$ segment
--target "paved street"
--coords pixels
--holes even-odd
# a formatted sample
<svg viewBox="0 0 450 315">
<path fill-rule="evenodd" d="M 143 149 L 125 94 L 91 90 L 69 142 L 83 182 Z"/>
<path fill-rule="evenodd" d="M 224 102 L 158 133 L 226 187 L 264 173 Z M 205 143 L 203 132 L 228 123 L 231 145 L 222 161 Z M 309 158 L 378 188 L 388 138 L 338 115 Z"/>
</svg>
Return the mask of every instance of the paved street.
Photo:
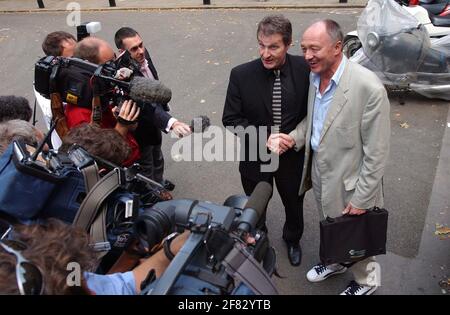
<svg viewBox="0 0 450 315">
<path fill-rule="evenodd" d="M 435 235 L 436 224 L 450 226 L 450 203 L 448 195 L 450 184 L 450 142 L 448 102 L 428 99 L 413 94 L 406 96 L 406 105 L 400 105 L 396 95 L 391 95 L 391 153 L 385 177 L 385 191 L 386 207 L 390 212 L 388 238 L 388 255 L 379 258 L 382 268 L 381 287 L 376 294 L 443 294 L 439 281 L 450 276 L 450 237 L 442 240 Z M 81 21 L 101 21 L 102 29 L 97 35 L 113 44 L 113 35 L 119 27 L 129 25 L 140 32 L 164 83 L 173 89 L 172 115 L 186 122 L 199 115 L 209 115 L 212 124 L 221 127 L 221 118 L 230 70 L 236 65 L 258 57 L 256 38 L 256 24 L 266 14 L 276 12 L 285 14 L 293 23 L 294 41 L 290 53 L 299 54 L 299 38 L 306 26 L 316 19 L 326 17 L 338 20 L 345 32 L 355 29 L 361 8 L 321 8 L 305 10 L 287 9 L 271 10 L 255 9 L 175 10 L 141 12 L 135 11 L 82 12 Z M 64 30 L 76 34 L 76 29 L 66 25 L 67 12 L 48 12 L 44 13 L 14 13 L 0 14 L 0 79 L 3 94 L 23 95 L 34 104 L 32 89 L 35 61 L 43 55 L 40 45 L 46 34 L 56 30 Z M 351 272 L 314 285 L 307 282 L 305 275 L 308 269 L 318 261 L 319 224 L 311 191 L 305 199 L 305 231 L 302 239 L 303 261 L 301 267 L 291 267 L 287 259 L 285 244 L 280 240 L 284 214 L 279 196 L 276 192 L 269 205 L 267 220 L 271 240 L 278 254 L 278 271 L 284 278 L 275 280 L 282 294 L 335 294 L 343 290 L 351 277 Z M 176 183 L 175 197 L 205 200 L 221 203 L 230 195 L 242 193 L 237 162 L 215 161 L 175 162 L 171 156 L 171 146 L 175 140 L 165 135 L 163 147 L 166 159 L 166 177 Z M 41 127 L 42 118 L 38 115 Z"/>
</svg>

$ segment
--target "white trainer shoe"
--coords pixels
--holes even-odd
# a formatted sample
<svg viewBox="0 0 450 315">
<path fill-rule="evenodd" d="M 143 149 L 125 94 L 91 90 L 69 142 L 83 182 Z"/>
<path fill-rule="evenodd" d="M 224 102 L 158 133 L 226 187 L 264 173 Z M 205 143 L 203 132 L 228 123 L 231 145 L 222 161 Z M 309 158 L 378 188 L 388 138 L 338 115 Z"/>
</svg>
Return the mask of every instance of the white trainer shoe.
<svg viewBox="0 0 450 315">
<path fill-rule="evenodd" d="M 340 264 L 332 264 L 327 266 L 323 265 L 325 264 L 319 263 L 311 269 L 308 272 L 306 276 L 309 282 L 319 282 L 324 280 L 331 276 L 338 274 L 344 273 L 347 269 L 348 268 Z"/>
<path fill-rule="evenodd" d="M 369 295 L 373 293 L 377 288 L 377 286 L 371 286 L 361 285 L 354 281 L 351 281 L 348 286 L 340 295 Z"/>
</svg>

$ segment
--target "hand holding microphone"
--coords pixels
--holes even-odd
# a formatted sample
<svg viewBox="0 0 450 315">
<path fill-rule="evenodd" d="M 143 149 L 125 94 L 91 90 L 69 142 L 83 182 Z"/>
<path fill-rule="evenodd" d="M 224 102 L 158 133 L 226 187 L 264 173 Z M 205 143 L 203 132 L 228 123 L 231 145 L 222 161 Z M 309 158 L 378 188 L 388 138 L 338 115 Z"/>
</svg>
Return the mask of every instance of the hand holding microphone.
<svg viewBox="0 0 450 315">
<path fill-rule="evenodd" d="M 172 126 L 171 129 L 177 136 L 181 137 L 188 136 L 190 133 L 191 135 L 191 130 L 189 126 L 186 124 L 180 121 L 175 121 Z"/>
<path fill-rule="evenodd" d="M 182 122 L 178 121 L 175 122 L 172 126 L 172 130 L 180 137 L 187 136 L 194 132 L 195 133 L 200 133 L 205 131 L 210 125 L 210 120 L 207 116 L 201 115 L 203 116 L 194 117 L 196 118 L 192 119 L 190 125 L 188 125 Z"/>
</svg>

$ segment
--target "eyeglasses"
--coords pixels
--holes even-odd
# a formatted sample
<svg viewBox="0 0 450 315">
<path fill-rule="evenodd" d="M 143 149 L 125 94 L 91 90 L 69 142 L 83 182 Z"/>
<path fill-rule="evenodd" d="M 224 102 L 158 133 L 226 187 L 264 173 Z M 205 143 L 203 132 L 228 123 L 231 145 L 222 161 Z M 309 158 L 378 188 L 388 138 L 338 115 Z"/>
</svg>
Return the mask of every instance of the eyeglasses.
<svg viewBox="0 0 450 315">
<path fill-rule="evenodd" d="M 44 291 L 44 283 L 42 273 L 37 266 L 31 263 L 31 262 L 24 258 L 21 252 L 27 248 L 27 245 L 21 242 L 16 240 L 11 240 L 5 239 L 0 241 L 0 245 L 6 252 L 15 256 L 17 261 L 16 266 L 16 272 L 17 284 L 21 295 L 42 295 Z"/>
</svg>

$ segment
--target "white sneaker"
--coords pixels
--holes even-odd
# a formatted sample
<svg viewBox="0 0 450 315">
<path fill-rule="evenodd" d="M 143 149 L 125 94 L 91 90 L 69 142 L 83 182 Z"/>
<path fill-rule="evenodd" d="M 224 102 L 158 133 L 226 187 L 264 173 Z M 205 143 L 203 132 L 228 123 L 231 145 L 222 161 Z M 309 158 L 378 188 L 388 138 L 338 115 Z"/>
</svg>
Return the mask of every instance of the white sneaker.
<svg viewBox="0 0 450 315">
<path fill-rule="evenodd" d="M 348 286 L 340 295 L 369 295 L 373 293 L 377 288 L 377 286 L 371 286 L 361 285 L 355 282 L 356 281 L 351 281 Z"/>
<path fill-rule="evenodd" d="M 327 266 L 323 265 L 325 264 L 319 263 L 311 269 L 308 272 L 306 276 L 309 282 L 319 282 L 324 280 L 333 275 L 344 273 L 347 269 L 348 268 L 340 264 L 332 264 Z"/>
</svg>

